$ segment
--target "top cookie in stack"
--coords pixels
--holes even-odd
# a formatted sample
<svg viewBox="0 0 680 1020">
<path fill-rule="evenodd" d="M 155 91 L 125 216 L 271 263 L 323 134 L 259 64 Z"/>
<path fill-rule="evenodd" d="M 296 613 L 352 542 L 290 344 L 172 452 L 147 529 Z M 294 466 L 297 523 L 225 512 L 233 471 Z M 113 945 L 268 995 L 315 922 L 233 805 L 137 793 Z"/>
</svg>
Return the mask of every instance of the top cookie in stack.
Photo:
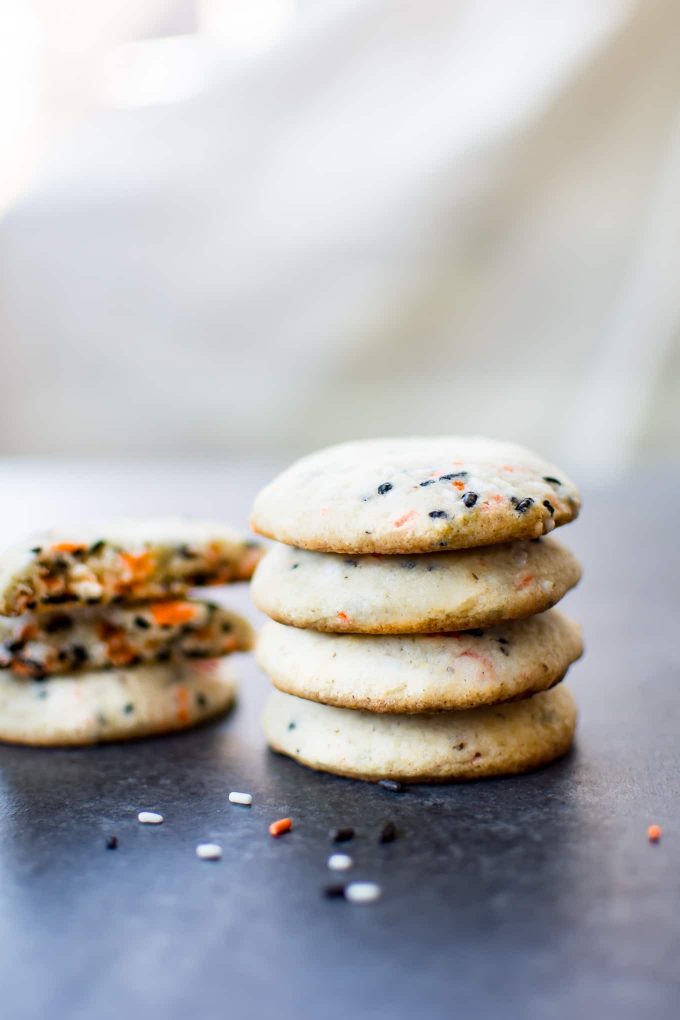
<svg viewBox="0 0 680 1020">
<path fill-rule="evenodd" d="M 572 554 L 546 534 L 576 517 L 580 506 L 577 489 L 562 471 L 519 446 L 479 438 L 423 437 L 347 443 L 299 460 L 258 495 L 252 517 L 253 529 L 282 543 L 266 556 L 253 577 L 253 599 L 275 621 L 266 625 L 258 643 L 258 658 L 280 691 L 269 704 L 266 727 L 271 746 L 315 767 L 364 778 L 445 779 L 524 770 L 562 754 L 571 743 L 576 715 L 571 697 L 565 690 L 551 690 L 582 651 L 579 627 L 550 608 L 579 580 L 580 568 Z"/>
</svg>

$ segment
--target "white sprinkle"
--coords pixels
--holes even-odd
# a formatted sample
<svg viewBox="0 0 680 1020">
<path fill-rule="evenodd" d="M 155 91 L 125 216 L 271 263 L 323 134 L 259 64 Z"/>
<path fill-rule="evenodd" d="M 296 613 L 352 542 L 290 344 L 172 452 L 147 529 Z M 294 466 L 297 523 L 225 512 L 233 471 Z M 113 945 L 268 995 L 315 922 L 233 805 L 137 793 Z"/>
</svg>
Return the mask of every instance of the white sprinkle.
<svg viewBox="0 0 680 1020">
<path fill-rule="evenodd" d="M 554 586 L 554 582 L 552 580 L 543 578 L 539 582 L 539 587 L 545 594 L 549 594 L 553 590 Z"/>
<path fill-rule="evenodd" d="M 343 853 L 335 853 L 328 858 L 327 865 L 329 869 L 336 871 L 345 871 L 350 870 L 353 866 L 353 860 L 351 856 Z"/>
<path fill-rule="evenodd" d="M 222 856 L 222 849 L 218 844 L 210 843 L 200 844 L 196 847 L 196 854 L 199 859 L 212 861 L 219 860 Z"/>
<path fill-rule="evenodd" d="M 378 884 L 371 882 L 352 882 L 347 885 L 344 892 L 345 898 L 352 903 L 361 904 L 367 904 L 377 901 L 382 896 L 382 889 Z"/>
<path fill-rule="evenodd" d="M 251 794 L 239 792 L 230 792 L 229 797 L 229 801 L 232 803 L 247 806 L 251 806 L 253 798 Z"/>
<path fill-rule="evenodd" d="M 164 819 L 160 813 L 149 811 L 142 811 L 138 813 L 137 818 L 138 822 L 142 824 L 148 824 L 157 825 L 163 823 Z"/>
</svg>

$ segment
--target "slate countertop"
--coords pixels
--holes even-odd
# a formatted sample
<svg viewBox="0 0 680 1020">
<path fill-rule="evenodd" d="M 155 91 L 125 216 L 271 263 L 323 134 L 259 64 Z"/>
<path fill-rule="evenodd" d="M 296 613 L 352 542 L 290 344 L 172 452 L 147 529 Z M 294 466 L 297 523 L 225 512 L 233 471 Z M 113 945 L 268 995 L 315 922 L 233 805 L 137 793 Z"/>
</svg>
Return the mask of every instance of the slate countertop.
<svg viewBox="0 0 680 1020">
<path fill-rule="evenodd" d="M 258 723 L 268 683 L 249 657 L 240 657 L 241 701 L 229 718 L 188 734 L 99 748 L 54 751 L 0 746 L 0 1003 L 7 1020 L 105 1020 L 110 1017 L 181 1018 L 451 1018 L 676 1018 L 680 985 L 680 644 L 679 547 L 676 518 L 680 482 L 658 470 L 633 490 L 623 485 L 587 492 L 582 519 L 557 533 L 584 560 L 585 581 L 563 604 L 584 626 L 588 652 L 568 677 L 581 709 L 577 751 L 560 763 L 526 777 L 455 786 L 418 786 L 397 794 L 369 785 L 313 773 L 266 750 Z M 0 466 L 3 489 L 2 526 L 7 539 L 35 525 L 94 515 L 187 511 L 244 524 L 250 500 L 273 467 L 220 464 L 90 465 L 10 462 Z M 382 901 L 366 907 L 323 898 L 330 826 L 353 825 L 354 877 L 376 879 L 385 889 Z M 295 820 L 295 831 L 276 841 L 266 834 L 269 822 L 286 814 Z M 222 861 L 200 862 L 193 851 L 204 840 L 223 844 Z M 140 826 L 135 819 L 139 809 L 161 810 L 163 826 Z M 380 846 L 376 836 L 388 819 L 394 821 L 400 838 Z M 253 793 L 251 809 L 228 804 L 230 789 Z M 246 587 L 228 592 L 229 603 L 250 613 Z M 664 828 L 660 844 L 648 844 L 645 829 L 654 821 Z M 118 850 L 104 849 L 108 834 L 118 835 Z"/>
</svg>

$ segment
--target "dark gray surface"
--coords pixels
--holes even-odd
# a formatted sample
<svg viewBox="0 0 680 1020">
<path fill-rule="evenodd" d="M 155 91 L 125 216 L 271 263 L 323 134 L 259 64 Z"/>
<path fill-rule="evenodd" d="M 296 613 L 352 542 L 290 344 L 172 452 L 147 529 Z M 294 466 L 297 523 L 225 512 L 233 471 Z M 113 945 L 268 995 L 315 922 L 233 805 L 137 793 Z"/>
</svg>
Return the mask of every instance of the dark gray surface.
<svg viewBox="0 0 680 1020">
<path fill-rule="evenodd" d="M 589 650 L 568 679 L 582 707 L 577 752 L 560 764 L 524 778 L 447 787 L 415 787 L 402 794 L 313 773 L 265 751 L 258 720 L 267 684 L 250 660 L 242 659 L 242 703 L 230 719 L 187 735 L 85 750 L 53 751 L 0 747 L 0 1009 L 4 1018 L 202 1017 L 474 1017 L 478 1018 L 677 1017 L 680 891 L 679 756 L 680 690 L 677 507 L 680 489 L 658 473 L 625 488 L 589 493 L 582 520 L 559 534 L 584 558 L 587 578 L 564 606 L 583 621 Z M 323 899 L 330 825 L 355 825 L 356 876 L 377 879 L 384 887 L 383 901 L 363 907 Z M 259 477 L 240 487 L 202 479 L 199 465 L 174 503 L 240 520 Z M 177 478 L 169 468 L 145 475 L 130 508 L 163 503 Z M 223 843 L 224 857 L 218 864 L 197 861 L 193 847 L 205 839 Z M 266 834 L 270 820 L 291 814 L 296 830 L 277 841 Z M 134 816 L 142 808 L 161 810 L 167 819 L 162 827 L 139 827 Z M 399 841 L 380 847 L 375 836 L 388 818 L 398 825 Z M 226 803 L 232 788 L 254 793 L 251 810 Z M 645 831 L 651 821 L 664 826 L 660 845 L 649 845 Z M 12 476 L 18 513 L 29 475 Z M 88 509 L 107 494 L 101 477 Z M 103 848 L 108 833 L 119 836 L 118 851 Z M 76 492 L 88 482 L 67 474 Z M 248 593 L 242 590 L 234 601 L 245 606 Z"/>
</svg>

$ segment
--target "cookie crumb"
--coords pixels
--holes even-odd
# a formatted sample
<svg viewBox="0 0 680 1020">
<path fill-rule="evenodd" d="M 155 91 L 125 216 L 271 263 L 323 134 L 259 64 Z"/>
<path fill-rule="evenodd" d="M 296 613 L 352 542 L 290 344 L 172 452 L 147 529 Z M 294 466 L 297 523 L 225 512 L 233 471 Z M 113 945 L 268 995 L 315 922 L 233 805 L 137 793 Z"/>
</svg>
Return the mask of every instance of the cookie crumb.
<svg viewBox="0 0 680 1020">
<path fill-rule="evenodd" d="M 164 820 L 163 814 L 151 811 L 142 811 L 138 813 L 137 818 L 138 822 L 142 824 L 150 824 L 155 825 L 162 824 Z"/>
<path fill-rule="evenodd" d="M 654 843 L 659 843 L 662 833 L 661 827 L 657 824 L 653 824 L 648 827 L 647 831 L 647 835 L 649 842 Z"/>
</svg>

